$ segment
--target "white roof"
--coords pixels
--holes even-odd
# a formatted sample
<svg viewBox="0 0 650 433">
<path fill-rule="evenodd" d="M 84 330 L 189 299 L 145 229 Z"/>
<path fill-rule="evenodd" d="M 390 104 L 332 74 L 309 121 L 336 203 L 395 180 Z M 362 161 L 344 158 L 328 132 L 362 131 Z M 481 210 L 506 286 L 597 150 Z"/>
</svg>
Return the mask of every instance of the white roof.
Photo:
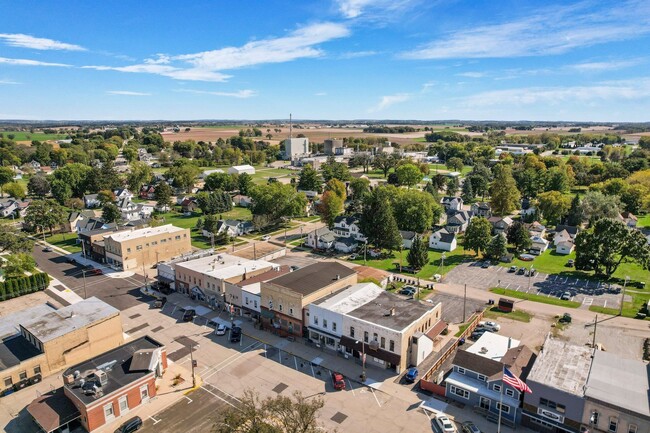
<svg viewBox="0 0 650 433">
<path fill-rule="evenodd" d="M 500 361 L 501 359 L 510 348 L 518 347 L 520 345 L 520 341 L 491 332 L 485 332 L 473 345 L 465 351 L 496 361 Z"/>
<path fill-rule="evenodd" d="M 355 284 L 333 296 L 325 298 L 324 300 L 313 303 L 320 307 L 337 313 L 346 314 L 371 301 L 377 298 L 385 290 L 373 283 L 361 283 Z"/>
<path fill-rule="evenodd" d="M 16 312 L 0 318 L 0 339 L 20 333 L 19 325 L 25 323 L 29 323 L 37 318 L 42 317 L 56 310 L 55 309 L 46 304 L 42 304 Z"/>
<path fill-rule="evenodd" d="M 212 277 L 219 279 L 227 279 L 239 276 L 243 276 L 246 272 L 250 272 L 278 267 L 278 265 L 262 260 L 251 260 L 227 254 L 217 254 L 189 261 L 176 263 L 176 270 L 183 269 L 191 270 Z"/>
<path fill-rule="evenodd" d="M 162 234 L 169 234 L 181 232 L 187 230 L 182 228 L 177 227 L 170 224 L 156 227 L 150 227 L 129 231 L 124 231 L 103 236 L 104 239 L 110 238 L 117 242 L 122 242 L 126 240 L 139 238 L 142 237 L 150 237 Z"/>
<path fill-rule="evenodd" d="M 582 397 L 590 368 L 592 349 L 549 337 L 545 342 L 529 374 L 527 379 L 575 395 Z"/>
<path fill-rule="evenodd" d="M 231 167 L 232 169 L 239 170 L 255 170 L 253 169 L 255 168 L 250 165 L 238 165 L 240 166 L 235 166 Z"/>
</svg>

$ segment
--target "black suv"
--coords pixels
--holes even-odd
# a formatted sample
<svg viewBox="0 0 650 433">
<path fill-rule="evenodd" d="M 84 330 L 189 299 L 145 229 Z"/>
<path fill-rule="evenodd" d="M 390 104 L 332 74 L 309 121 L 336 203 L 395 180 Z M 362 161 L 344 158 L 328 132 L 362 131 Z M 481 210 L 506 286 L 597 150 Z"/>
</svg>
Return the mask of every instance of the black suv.
<svg viewBox="0 0 650 433">
<path fill-rule="evenodd" d="M 240 327 L 236 326 L 234 326 L 231 330 L 230 337 L 230 341 L 234 343 L 239 342 L 241 341 L 241 337 L 242 331 Z"/>
<path fill-rule="evenodd" d="M 196 315 L 196 311 L 193 309 L 186 309 L 184 313 L 182 319 L 183 321 L 188 322 L 193 321 L 193 320 Z"/>
<path fill-rule="evenodd" d="M 136 417 L 130 419 L 124 423 L 117 429 L 116 428 L 115 433 L 130 433 L 140 429 L 143 423 L 141 418 L 136 416 Z"/>
</svg>

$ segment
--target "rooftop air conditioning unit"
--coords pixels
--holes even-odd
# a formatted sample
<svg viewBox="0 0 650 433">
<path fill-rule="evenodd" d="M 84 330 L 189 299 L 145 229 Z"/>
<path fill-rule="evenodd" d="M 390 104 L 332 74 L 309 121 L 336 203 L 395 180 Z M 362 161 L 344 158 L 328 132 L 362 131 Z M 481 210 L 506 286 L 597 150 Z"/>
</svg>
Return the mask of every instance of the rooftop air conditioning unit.
<svg viewBox="0 0 650 433">
<path fill-rule="evenodd" d="M 108 376 L 106 372 L 101 370 L 97 370 L 94 374 L 97 378 L 100 386 L 106 386 L 108 382 Z"/>
</svg>

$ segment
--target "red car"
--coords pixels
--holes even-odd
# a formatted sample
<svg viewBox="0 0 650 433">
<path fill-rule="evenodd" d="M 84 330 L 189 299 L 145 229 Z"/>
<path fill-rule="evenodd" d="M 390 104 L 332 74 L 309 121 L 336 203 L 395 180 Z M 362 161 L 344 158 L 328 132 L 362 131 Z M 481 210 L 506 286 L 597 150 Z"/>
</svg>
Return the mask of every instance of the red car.
<svg viewBox="0 0 650 433">
<path fill-rule="evenodd" d="M 332 381 L 333 385 L 336 390 L 345 390 L 346 387 L 343 375 L 337 372 L 332 372 Z"/>
<path fill-rule="evenodd" d="M 95 268 L 87 271 L 87 274 L 92 275 L 102 275 L 103 273 L 104 272 L 100 269 Z"/>
</svg>

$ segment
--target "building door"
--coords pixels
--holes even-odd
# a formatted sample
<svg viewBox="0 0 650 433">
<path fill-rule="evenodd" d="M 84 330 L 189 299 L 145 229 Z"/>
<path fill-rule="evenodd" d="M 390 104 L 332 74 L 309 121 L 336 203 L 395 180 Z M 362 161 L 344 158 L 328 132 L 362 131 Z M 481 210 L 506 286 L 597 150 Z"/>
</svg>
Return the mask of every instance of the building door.
<svg viewBox="0 0 650 433">
<path fill-rule="evenodd" d="M 491 401 L 490 399 L 484 397 L 480 397 L 479 405 L 482 409 L 489 410 Z"/>
</svg>

